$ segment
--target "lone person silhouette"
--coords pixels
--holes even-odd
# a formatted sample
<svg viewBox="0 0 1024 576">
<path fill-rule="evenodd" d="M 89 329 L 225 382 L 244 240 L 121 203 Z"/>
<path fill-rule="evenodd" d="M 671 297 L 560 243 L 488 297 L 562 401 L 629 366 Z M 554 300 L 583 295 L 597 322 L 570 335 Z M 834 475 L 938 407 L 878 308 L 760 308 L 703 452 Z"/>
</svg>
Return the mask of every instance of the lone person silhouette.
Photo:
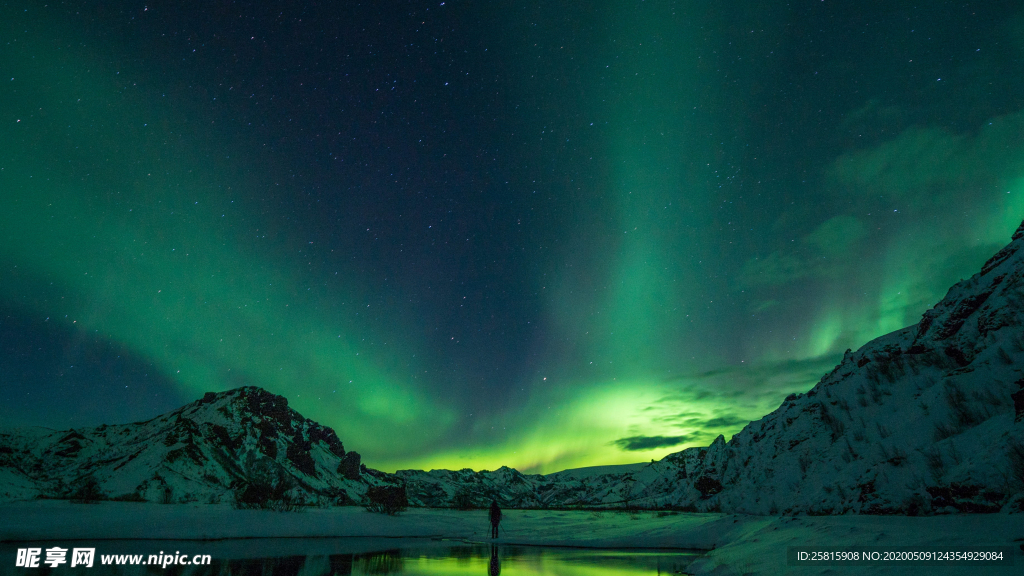
<svg viewBox="0 0 1024 576">
<path fill-rule="evenodd" d="M 492 539 L 498 537 L 499 527 L 502 515 L 502 513 L 495 499 L 492 499 L 489 514 L 489 518 L 492 528 Z"/>
</svg>

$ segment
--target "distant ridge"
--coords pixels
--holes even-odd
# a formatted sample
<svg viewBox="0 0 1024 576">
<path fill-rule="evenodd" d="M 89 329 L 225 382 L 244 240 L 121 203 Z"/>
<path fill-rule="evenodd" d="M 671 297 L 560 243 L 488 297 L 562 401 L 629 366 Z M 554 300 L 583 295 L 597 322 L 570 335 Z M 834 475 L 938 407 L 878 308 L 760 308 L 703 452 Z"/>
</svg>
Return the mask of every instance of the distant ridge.
<svg viewBox="0 0 1024 576">
<path fill-rule="evenodd" d="M 564 470 L 547 475 L 551 477 L 568 478 L 587 478 L 597 476 L 632 473 L 637 472 L 647 466 L 646 462 L 639 463 L 612 465 L 604 465 L 584 467 Z"/>
</svg>

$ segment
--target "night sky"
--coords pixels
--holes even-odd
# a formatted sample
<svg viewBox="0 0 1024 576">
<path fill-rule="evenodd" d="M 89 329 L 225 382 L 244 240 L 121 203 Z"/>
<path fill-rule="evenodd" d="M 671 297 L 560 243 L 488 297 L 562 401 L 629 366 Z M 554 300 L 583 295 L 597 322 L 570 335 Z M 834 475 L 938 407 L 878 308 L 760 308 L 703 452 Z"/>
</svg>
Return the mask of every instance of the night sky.
<svg viewBox="0 0 1024 576">
<path fill-rule="evenodd" d="M 151 2 L 3 2 L 0 22 L 0 425 L 63 428 L 145 420 L 212 392 L 253 384 L 287 397 L 292 407 L 335 430 L 372 468 L 495 468 L 503 464 L 538 473 L 580 466 L 644 461 L 731 434 L 773 409 L 790 393 L 806 391 L 850 349 L 910 323 L 1008 241 L 1024 216 L 1024 14 L 1017 2 L 794 1 L 790 2 L 602 1 Z"/>
</svg>

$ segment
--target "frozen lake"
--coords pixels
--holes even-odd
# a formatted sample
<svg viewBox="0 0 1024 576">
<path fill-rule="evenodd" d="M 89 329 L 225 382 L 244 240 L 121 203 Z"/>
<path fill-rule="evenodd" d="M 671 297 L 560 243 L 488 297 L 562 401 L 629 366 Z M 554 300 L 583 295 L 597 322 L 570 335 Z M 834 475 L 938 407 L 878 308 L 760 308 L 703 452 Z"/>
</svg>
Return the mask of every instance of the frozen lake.
<svg viewBox="0 0 1024 576">
<path fill-rule="evenodd" d="M 225 505 L 170 505 L 110 501 L 94 505 L 42 500 L 0 504 L 0 574 L 79 573 L 68 564 L 27 570 L 15 567 L 17 549 L 31 547 L 96 548 L 95 566 L 87 573 L 273 576 L 277 574 L 311 575 L 329 573 L 333 564 L 357 575 L 399 564 L 406 573 L 488 573 L 490 565 L 489 530 L 484 512 L 413 508 L 398 516 L 374 514 L 357 507 L 339 507 L 290 513 L 256 510 L 237 510 Z M 826 576 L 841 570 L 843 575 L 915 574 L 961 574 L 964 566 L 787 566 L 788 546 L 1004 546 L 1014 549 L 1016 566 L 985 567 L 985 574 L 1019 574 L 1024 527 L 1019 514 L 964 514 L 927 517 L 869 516 L 858 515 L 769 517 L 737 515 L 650 512 L 632 515 L 612 512 L 508 509 L 499 541 L 498 560 L 503 574 L 672 573 L 675 563 L 691 563 L 686 571 L 698 574 L 723 574 Z M 109 555 L 164 555 L 179 552 L 183 555 L 210 554 L 212 564 L 202 567 L 137 565 L 134 570 L 100 567 L 100 556 Z M 706 555 L 680 555 L 679 550 L 706 550 Z M 485 542 L 484 549 L 467 547 L 467 542 Z"/>
<path fill-rule="evenodd" d="M 213 542 L 142 540 L 0 543 L 0 556 L 4 565 L 0 573 L 25 572 L 25 568 L 17 567 L 19 549 L 38 548 L 39 573 L 52 572 L 46 562 L 49 549 L 66 549 L 66 563 L 56 566 L 59 571 L 77 569 L 70 566 L 75 548 L 95 548 L 94 562 L 89 574 L 151 574 L 156 570 L 163 574 L 310 576 L 375 575 L 389 574 L 404 575 L 557 575 L 588 576 L 680 574 L 701 552 L 680 550 L 570 548 L 469 543 L 449 540 L 360 538 L 276 539 L 223 540 Z M 175 563 L 171 558 L 200 564 L 194 565 Z"/>
</svg>

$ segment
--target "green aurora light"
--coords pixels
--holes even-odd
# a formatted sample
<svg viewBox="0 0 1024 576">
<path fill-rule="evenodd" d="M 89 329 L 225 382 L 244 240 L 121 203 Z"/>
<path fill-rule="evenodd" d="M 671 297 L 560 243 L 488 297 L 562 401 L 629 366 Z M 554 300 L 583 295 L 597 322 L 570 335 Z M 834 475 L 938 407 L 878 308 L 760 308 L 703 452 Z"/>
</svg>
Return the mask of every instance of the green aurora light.
<svg viewBox="0 0 1024 576">
<path fill-rule="evenodd" d="M 722 42 L 696 3 L 640 7 L 606 3 L 581 73 L 587 121 L 574 134 L 591 139 L 603 180 L 582 192 L 575 237 L 554 256 L 542 288 L 547 339 L 534 375 L 519 384 L 523 400 L 486 420 L 467 418 L 473 399 L 452 396 L 413 309 L 375 311 L 375 291 L 340 255 L 270 218 L 252 190 L 273 185 L 273 180 L 197 106 L 141 84 L 144 72 L 113 70 L 95 51 L 55 39 L 69 32 L 42 20 L 7 19 L 2 30 L 17 41 L 7 47 L 0 119 L 0 261 L 6 271 L 0 295 L 12 306 L 124 345 L 154 363 L 187 397 L 252 383 L 286 396 L 300 413 L 335 428 L 346 445 L 377 469 L 513 467 L 535 472 L 655 458 L 732 433 L 772 409 L 789 393 L 807 390 L 849 348 L 908 324 L 1006 242 L 1024 215 L 1024 110 L 996 116 L 970 134 L 929 127 L 908 128 L 875 144 L 845 151 L 819 166 L 818 189 L 798 204 L 749 197 L 751 221 L 743 230 L 721 219 L 724 127 L 735 121 L 710 47 Z M 631 452 L 619 440 L 636 437 L 676 438 L 679 443 Z"/>
</svg>

